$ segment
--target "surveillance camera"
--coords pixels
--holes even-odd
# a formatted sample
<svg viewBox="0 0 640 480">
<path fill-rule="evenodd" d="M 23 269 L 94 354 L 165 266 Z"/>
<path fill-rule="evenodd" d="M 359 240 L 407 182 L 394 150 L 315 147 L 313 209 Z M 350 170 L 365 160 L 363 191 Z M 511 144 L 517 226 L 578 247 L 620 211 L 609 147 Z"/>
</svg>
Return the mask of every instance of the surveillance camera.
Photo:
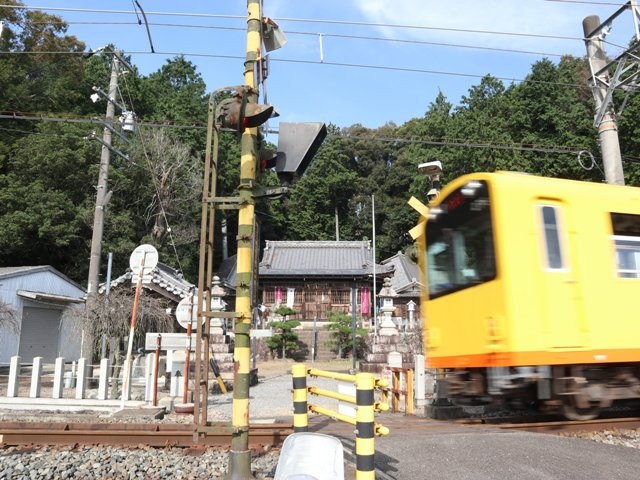
<svg viewBox="0 0 640 480">
<path fill-rule="evenodd" d="M 91 95 L 90 94 L 90 99 L 91 99 L 93 103 L 95 103 L 100 99 L 100 95 L 96 93 L 95 93 Z"/>
<path fill-rule="evenodd" d="M 430 162 L 426 162 L 419 165 L 418 168 L 419 172 L 424 175 L 431 176 L 440 175 L 442 172 L 442 163 L 439 161 L 432 161 Z"/>
</svg>

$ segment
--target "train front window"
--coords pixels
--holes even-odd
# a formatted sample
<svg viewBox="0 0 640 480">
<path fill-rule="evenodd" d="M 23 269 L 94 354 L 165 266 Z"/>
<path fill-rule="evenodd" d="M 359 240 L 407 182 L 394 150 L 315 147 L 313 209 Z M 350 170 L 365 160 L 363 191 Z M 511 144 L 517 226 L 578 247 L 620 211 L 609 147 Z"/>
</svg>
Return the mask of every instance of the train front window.
<svg viewBox="0 0 640 480">
<path fill-rule="evenodd" d="M 614 242 L 616 251 L 616 263 L 618 276 L 624 278 L 640 278 L 640 215 L 612 213 L 611 216 L 614 236 L 612 238 Z"/>
<path fill-rule="evenodd" d="M 427 241 L 426 259 L 430 299 L 483 283 L 496 278 L 496 268 L 489 196 L 486 182 L 472 181 L 463 187 L 455 191 L 430 211 L 426 237 Z"/>
</svg>

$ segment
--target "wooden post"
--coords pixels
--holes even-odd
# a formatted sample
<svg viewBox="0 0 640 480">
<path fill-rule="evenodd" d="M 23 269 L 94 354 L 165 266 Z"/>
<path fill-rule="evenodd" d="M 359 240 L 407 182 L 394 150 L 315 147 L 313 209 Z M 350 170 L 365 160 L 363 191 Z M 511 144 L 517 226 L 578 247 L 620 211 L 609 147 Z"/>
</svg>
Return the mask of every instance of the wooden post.
<svg viewBox="0 0 640 480">
<path fill-rule="evenodd" d="M 414 381 L 413 370 L 409 369 L 406 372 L 406 378 L 405 393 L 406 391 L 405 400 L 405 414 L 412 415 L 414 412 Z"/>
<path fill-rule="evenodd" d="M 398 393 L 399 389 L 399 377 L 400 373 L 394 369 L 392 372 L 392 411 L 394 412 L 398 411 L 399 407 L 400 394 Z"/>
</svg>

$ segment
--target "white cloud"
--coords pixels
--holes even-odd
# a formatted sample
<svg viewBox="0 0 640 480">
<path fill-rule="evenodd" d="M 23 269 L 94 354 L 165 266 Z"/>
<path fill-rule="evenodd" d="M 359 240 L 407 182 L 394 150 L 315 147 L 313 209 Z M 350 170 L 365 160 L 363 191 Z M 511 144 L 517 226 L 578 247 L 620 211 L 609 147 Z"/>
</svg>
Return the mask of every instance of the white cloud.
<svg viewBox="0 0 640 480">
<path fill-rule="evenodd" d="M 599 14 L 603 20 L 614 11 L 612 7 L 551 2 L 540 0 L 459 0 L 455 1 L 437 0 L 353 0 L 354 4 L 370 22 L 379 23 L 413 25 L 444 28 L 512 32 L 532 34 L 582 37 L 582 21 L 585 16 L 592 14 Z M 484 46 L 535 49 L 554 49 L 557 53 L 572 52 L 582 54 L 585 46 L 579 41 L 550 40 L 520 36 L 503 36 L 479 34 L 470 34 L 433 30 L 403 29 L 380 27 L 380 31 L 389 38 L 397 37 L 427 40 L 456 41 Z"/>
</svg>

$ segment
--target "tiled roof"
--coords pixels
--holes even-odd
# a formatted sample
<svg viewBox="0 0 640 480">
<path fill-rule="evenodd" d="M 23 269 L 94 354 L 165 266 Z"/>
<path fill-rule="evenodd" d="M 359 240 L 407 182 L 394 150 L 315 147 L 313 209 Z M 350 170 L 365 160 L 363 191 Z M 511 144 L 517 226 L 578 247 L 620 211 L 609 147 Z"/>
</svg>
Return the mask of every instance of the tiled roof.
<svg viewBox="0 0 640 480">
<path fill-rule="evenodd" d="M 398 253 L 382 261 L 382 265 L 393 268 L 393 275 L 391 278 L 391 285 L 399 296 L 406 295 L 412 296 L 419 295 L 420 279 L 420 275 L 419 266 L 404 254 L 401 252 Z"/>
<path fill-rule="evenodd" d="M 259 272 L 260 276 L 314 275 L 319 276 L 323 275 L 338 276 L 368 275 L 373 271 L 372 252 L 369 241 L 267 241 L 262 261 L 260 263 Z M 376 269 L 377 273 L 383 273 L 387 269 L 378 265 Z"/>
<path fill-rule="evenodd" d="M 152 280 L 151 284 L 143 284 L 143 286 L 153 290 L 177 301 L 187 296 L 190 292 L 194 285 L 184 279 L 178 270 L 172 268 L 159 262 L 156 267 L 152 270 Z M 119 285 L 124 284 L 131 286 L 132 273 L 129 268 L 124 274 L 111 281 L 111 288 L 115 288 Z M 106 286 L 104 283 L 99 286 L 99 293 L 104 293 Z"/>
</svg>

